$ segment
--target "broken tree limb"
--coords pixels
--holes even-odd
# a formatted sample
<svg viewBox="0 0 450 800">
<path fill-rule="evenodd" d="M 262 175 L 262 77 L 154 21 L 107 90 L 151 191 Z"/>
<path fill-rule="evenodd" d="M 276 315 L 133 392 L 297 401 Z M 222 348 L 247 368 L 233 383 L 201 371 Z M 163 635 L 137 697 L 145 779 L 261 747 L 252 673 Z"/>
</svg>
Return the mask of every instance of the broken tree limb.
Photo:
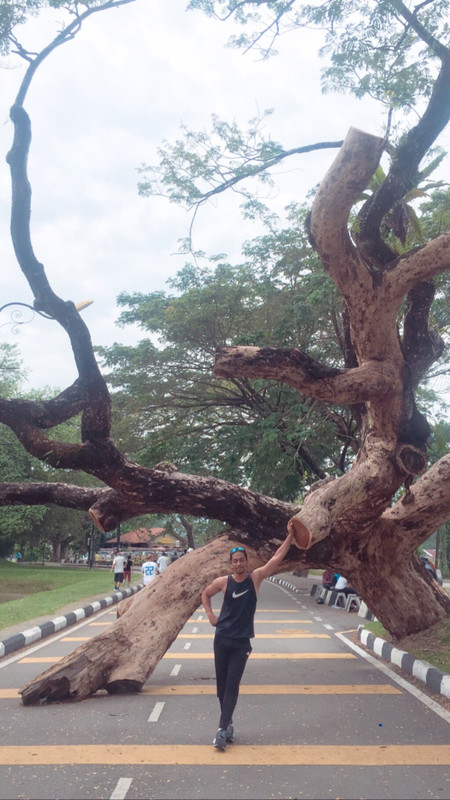
<svg viewBox="0 0 450 800">
<path fill-rule="evenodd" d="M 354 128 L 350 128 L 342 147 L 322 181 L 315 197 L 311 212 L 309 227 L 311 241 L 329 275 L 343 293 L 347 300 L 355 294 L 361 295 L 372 288 L 372 279 L 366 264 L 361 260 L 351 240 L 348 230 L 348 220 L 351 209 L 375 172 L 385 144 L 385 140 Z"/>
<path fill-rule="evenodd" d="M 260 348 L 252 346 L 233 346 L 218 348 L 214 368 L 215 374 L 219 376 L 278 380 L 301 391 L 304 395 L 326 402 L 355 404 L 379 397 L 385 397 L 392 391 L 395 375 L 392 365 L 387 362 L 367 361 L 360 366 L 352 369 L 334 369 L 321 365 L 298 349 L 273 348 L 269 347 Z"/>
</svg>

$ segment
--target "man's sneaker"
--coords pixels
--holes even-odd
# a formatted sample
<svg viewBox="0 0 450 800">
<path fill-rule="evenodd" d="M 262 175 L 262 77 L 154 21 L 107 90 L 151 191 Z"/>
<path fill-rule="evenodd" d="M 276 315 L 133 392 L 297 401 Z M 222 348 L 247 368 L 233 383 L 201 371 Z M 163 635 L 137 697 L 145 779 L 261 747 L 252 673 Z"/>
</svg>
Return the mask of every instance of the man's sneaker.
<svg viewBox="0 0 450 800">
<path fill-rule="evenodd" d="M 217 749 L 221 751 L 226 751 L 226 730 L 219 728 L 216 735 L 215 739 L 213 741 L 213 746 Z"/>
<path fill-rule="evenodd" d="M 234 739 L 234 730 L 233 725 L 234 724 L 230 723 L 227 728 L 226 731 L 226 742 L 229 743 L 233 743 Z"/>
</svg>

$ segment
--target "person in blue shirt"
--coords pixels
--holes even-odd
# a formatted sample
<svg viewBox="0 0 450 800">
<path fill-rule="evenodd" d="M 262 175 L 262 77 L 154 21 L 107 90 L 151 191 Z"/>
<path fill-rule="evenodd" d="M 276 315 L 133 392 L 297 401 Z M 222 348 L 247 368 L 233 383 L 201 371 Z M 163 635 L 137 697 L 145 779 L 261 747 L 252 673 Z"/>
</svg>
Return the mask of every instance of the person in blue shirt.
<svg viewBox="0 0 450 800">
<path fill-rule="evenodd" d="M 265 565 L 249 572 L 247 554 L 243 546 L 235 546 L 230 551 L 230 562 L 232 573 L 215 579 L 202 593 L 202 602 L 210 622 L 216 629 L 214 641 L 214 652 L 217 692 L 221 710 L 218 730 L 212 745 L 221 751 L 225 751 L 227 742 L 233 742 L 234 736 L 232 717 L 238 699 L 240 682 L 249 656 L 252 650 L 250 639 L 254 637 L 254 619 L 258 591 L 263 580 L 277 572 L 293 541 L 293 535 L 290 531 L 285 540 L 272 557 Z M 223 591 L 224 597 L 220 613 L 217 617 L 212 610 L 211 598 Z"/>
</svg>

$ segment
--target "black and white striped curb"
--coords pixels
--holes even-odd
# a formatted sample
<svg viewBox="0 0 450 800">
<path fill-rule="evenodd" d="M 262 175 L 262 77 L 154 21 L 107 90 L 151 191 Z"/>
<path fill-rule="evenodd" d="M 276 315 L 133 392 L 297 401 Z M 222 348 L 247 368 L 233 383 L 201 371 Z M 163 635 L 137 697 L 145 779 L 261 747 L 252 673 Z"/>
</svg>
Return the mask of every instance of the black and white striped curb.
<svg viewBox="0 0 450 800">
<path fill-rule="evenodd" d="M 358 640 L 366 647 L 371 650 L 378 656 L 389 661 L 400 668 L 406 674 L 414 677 L 425 683 L 429 689 L 450 699 L 450 675 L 444 673 L 432 666 L 418 659 L 407 652 L 394 647 L 380 637 L 376 637 L 361 625 L 358 628 Z M 299 589 L 288 581 L 271 576 L 267 579 L 298 593 Z M 359 611 L 357 615 L 364 616 L 367 620 L 375 619 L 374 615 L 368 610 L 366 605 L 361 603 L 362 615 Z M 314 584 L 311 590 L 311 597 L 317 592 L 318 585 Z"/>
<path fill-rule="evenodd" d="M 425 683 L 429 689 L 450 699 L 450 676 L 444 673 L 427 663 L 418 659 L 414 656 L 391 645 L 381 637 L 377 637 L 362 626 L 358 627 L 358 639 L 364 646 L 371 650 L 378 656 L 394 664 L 407 674 L 412 676 Z"/>
<path fill-rule="evenodd" d="M 91 603 L 86 606 L 64 615 L 9 637 L 0 642 L 0 658 L 53 634 L 60 630 L 75 624 L 85 618 L 90 616 L 104 608 L 116 604 L 121 600 L 136 593 L 143 588 L 143 584 L 139 583 L 125 589 L 117 592 L 112 595 Z"/>
<path fill-rule="evenodd" d="M 293 584 L 283 579 L 278 578 L 275 576 L 269 576 L 268 580 L 277 584 L 285 587 L 297 593 L 300 593 L 299 589 Z"/>
</svg>

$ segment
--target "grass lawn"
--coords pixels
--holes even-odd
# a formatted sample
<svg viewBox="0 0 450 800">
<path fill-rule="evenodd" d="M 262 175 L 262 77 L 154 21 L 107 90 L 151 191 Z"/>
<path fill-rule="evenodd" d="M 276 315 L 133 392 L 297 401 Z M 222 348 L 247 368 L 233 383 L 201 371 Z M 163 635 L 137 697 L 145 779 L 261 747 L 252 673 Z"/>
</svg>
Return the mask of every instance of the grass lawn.
<svg viewBox="0 0 450 800">
<path fill-rule="evenodd" d="M 113 576 L 108 570 L 99 568 L 90 570 L 85 566 L 75 567 L 61 567 L 17 564 L 0 559 L 0 590 L 3 598 L 8 593 L 26 595 L 22 598 L 0 603 L 0 628 L 6 628 L 45 615 L 53 615 L 60 609 L 68 604 L 89 599 L 94 596 L 104 592 L 105 596 L 111 594 L 114 588 Z M 140 573 L 137 569 L 132 575 L 132 581 L 140 579 Z"/>
<path fill-rule="evenodd" d="M 375 635 L 385 639 L 399 649 L 404 650 L 421 660 L 425 661 L 445 673 L 450 675 L 450 619 L 447 618 L 436 624 L 427 630 L 417 634 L 413 634 L 400 640 L 399 642 L 393 643 L 389 635 L 380 622 L 367 622 L 364 626 Z"/>
</svg>

